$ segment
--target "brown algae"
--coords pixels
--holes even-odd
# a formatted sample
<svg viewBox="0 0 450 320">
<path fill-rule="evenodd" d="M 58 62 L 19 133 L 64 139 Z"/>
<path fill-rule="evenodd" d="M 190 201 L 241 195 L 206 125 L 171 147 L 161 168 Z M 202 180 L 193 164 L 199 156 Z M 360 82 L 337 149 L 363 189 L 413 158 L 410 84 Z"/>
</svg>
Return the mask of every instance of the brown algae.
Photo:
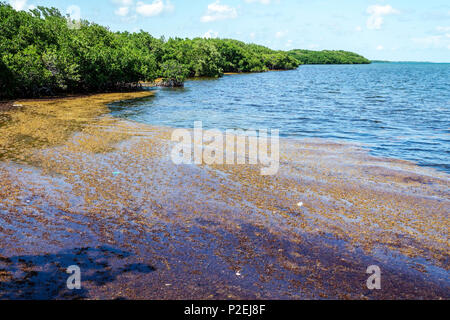
<svg viewBox="0 0 450 320">
<path fill-rule="evenodd" d="M 8 113 L 9 121 L 0 128 L 0 151 L 5 161 L 0 163 L 0 297 L 11 297 L 15 287 L 22 286 L 21 278 L 12 278 L 13 271 L 26 271 L 50 268 L 69 253 L 79 257 L 87 270 L 98 268 L 97 264 L 92 265 L 90 253 L 103 259 L 105 272 L 111 276 L 99 284 L 95 277 L 88 278 L 82 298 L 219 299 L 239 298 L 262 299 L 319 299 L 323 298 L 376 299 L 449 298 L 448 264 L 450 195 L 448 175 L 419 167 L 408 162 L 371 157 L 358 147 L 317 140 L 305 141 L 281 140 L 280 172 L 276 176 L 262 177 L 257 166 L 203 166 L 174 165 L 170 159 L 172 129 L 144 125 L 111 117 L 105 104 L 115 101 L 144 97 L 150 92 L 97 95 L 84 98 L 21 102 L 25 107 Z M 372 292 L 365 287 L 366 268 L 374 263 L 383 269 L 383 290 Z M 51 291 L 49 298 L 71 298 L 70 294 Z M 53 288 L 54 280 L 44 278 L 41 288 Z M 36 292 L 23 290 L 25 297 L 40 297 Z M 45 266 L 38 262 L 48 255 L 52 257 Z M 14 262 L 15 256 L 27 262 L 26 266 Z M 75 248 L 87 248 L 81 254 Z"/>
</svg>

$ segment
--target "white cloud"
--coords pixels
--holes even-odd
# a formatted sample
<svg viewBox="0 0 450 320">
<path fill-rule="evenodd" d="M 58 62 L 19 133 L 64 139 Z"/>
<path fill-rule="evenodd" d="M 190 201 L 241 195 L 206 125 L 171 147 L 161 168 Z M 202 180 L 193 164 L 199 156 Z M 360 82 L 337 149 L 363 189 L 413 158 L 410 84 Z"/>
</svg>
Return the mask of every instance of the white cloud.
<svg viewBox="0 0 450 320">
<path fill-rule="evenodd" d="M 142 16 L 149 17 L 157 16 L 164 12 L 165 11 L 169 11 L 173 10 L 173 5 L 168 1 L 158 0 L 154 0 L 152 3 L 148 4 L 141 1 L 137 2 L 136 7 L 136 13 Z"/>
<path fill-rule="evenodd" d="M 116 15 L 123 17 L 127 17 L 131 10 L 132 5 L 133 7 L 134 1 L 132 0 L 111 0 L 113 3 L 119 6 L 119 8 L 118 8 L 114 11 Z"/>
<path fill-rule="evenodd" d="M 203 38 L 208 39 L 217 38 L 218 36 L 218 32 L 214 32 L 213 30 L 210 30 L 206 32 L 203 36 Z"/>
<path fill-rule="evenodd" d="M 221 20 L 229 19 L 233 19 L 237 17 L 237 12 L 236 8 L 225 5 L 220 4 L 220 0 L 217 0 L 217 1 L 208 5 L 207 11 L 204 16 L 201 17 L 201 21 L 204 22 L 211 22 Z"/>
<path fill-rule="evenodd" d="M 360 26 L 358 26 L 354 29 L 358 32 L 361 32 L 362 31 L 362 27 Z"/>
<path fill-rule="evenodd" d="M 30 10 L 35 8 L 35 6 L 33 5 L 28 5 L 27 0 L 11 0 L 9 1 L 11 5 L 14 9 L 18 11 L 23 10 Z"/>
<path fill-rule="evenodd" d="M 121 7 L 116 10 L 115 9 L 115 14 L 119 16 L 122 16 L 123 17 L 128 15 L 130 11 L 130 8 L 128 7 Z"/>
<path fill-rule="evenodd" d="M 429 36 L 421 38 L 413 38 L 412 41 L 420 45 L 425 48 L 445 48 L 450 49 L 450 33 L 445 33 L 447 34 Z"/>
<path fill-rule="evenodd" d="M 286 47 L 292 47 L 293 43 L 293 42 L 294 41 L 289 39 L 286 43 Z"/>
<path fill-rule="evenodd" d="M 384 16 L 389 15 L 397 14 L 400 12 L 399 11 L 395 9 L 390 5 L 372 5 L 367 8 L 367 13 L 370 15 L 367 21 L 367 28 L 370 29 L 380 29 L 382 25 L 384 22 Z"/>
<path fill-rule="evenodd" d="M 420 38 L 413 38 L 412 41 L 417 44 L 422 46 L 424 48 L 445 48 L 450 49 L 450 27 L 447 27 L 440 26 L 436 27 L 437 34 L 424 37 Z"/>
<path fill-rule="evenodd" d="M 113 2 L 123 7 L 131 7 L 129 6 L 133 5 L 133 2 L 135 1 L 131 0 L 113 0 Z"/>
<path fill-rule="evenodd" d="M 271 3 L 273 1 L 269 0 L 245 0 L 245 2 L 250 3 L 255 3 L 255 2 L 257 3 L 264 4 L 266 5 Z"/>
<path fill-rule="evenodd" d="M 376 48 L 376 50 L 380 51 L 385 49 L 384 48 L 382 45 L 378 45 Z"/>
<path fill-rule="evenodd" d="M 286 36 L 287 35 L 287 31 L 278 31 L 277 33 L 276 31 L 275 37 L 278 38 L 282 38 Z"/>
</svg>

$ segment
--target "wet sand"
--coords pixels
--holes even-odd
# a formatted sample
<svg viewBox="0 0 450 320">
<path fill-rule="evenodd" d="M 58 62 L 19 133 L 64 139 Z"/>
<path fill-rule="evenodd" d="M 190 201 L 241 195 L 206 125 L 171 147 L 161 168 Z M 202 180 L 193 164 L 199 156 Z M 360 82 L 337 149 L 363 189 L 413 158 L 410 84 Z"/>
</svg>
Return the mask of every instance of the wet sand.
<svg viewBox="0 0 450 320">
<path fill-rule="evenodd" d="M 174 165 L 170 158 L 172 129 L 145 125 L 111 117 L 105 104 L 113 101 L 146 97 L 150 92 L 99 95 L 75 99 L 17 102 L 24 107 L 1 113 L 6 121 L 0 122 L 0 298 L 5 299 L 284 299 L 450 299 L 449 246 L 450 178 L 447 174 L 420 167 L 405 161 L 375 158 L 358 146 L 318 140 L 282 140 L 280 172 L 276 176 L 262 177 L 258 166 L 214 166 Z M 73 291 L 66 289 L 66 268 L 73 264 L 81 266 L 83 290 Z M 376 264 L 382 269 L 382 290 L 368 291 L 366 268 Z"/>
</svg>

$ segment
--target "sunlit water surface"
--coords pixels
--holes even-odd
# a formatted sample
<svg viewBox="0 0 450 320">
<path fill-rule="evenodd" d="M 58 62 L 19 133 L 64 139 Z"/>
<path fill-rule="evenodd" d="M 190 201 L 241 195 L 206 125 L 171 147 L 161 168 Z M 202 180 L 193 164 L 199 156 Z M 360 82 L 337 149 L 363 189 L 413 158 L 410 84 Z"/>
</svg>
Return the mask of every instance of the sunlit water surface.
<svg viewBox="0 0 450 320">
<path fill-rule="evenodd" d="M 111 106 L 113 115 L 148 124 L 187 128 L 192 128 L 195 121 L 203 121 L 204 128 L 279 129 L 281 137 L 296 138 L 319 138 L 357 143 L 369 148 L 374 155 L 410 160 L 422 165 L 450 173 L 450 64 L 406 63 L 376 64 L 369 65 L 304 66 L 292 71 L 236 75 L 216 79 L 188 81 L 184 89 L 156 89 L 155 97 L 127 104 L 116 104 Z"/>
</svg>

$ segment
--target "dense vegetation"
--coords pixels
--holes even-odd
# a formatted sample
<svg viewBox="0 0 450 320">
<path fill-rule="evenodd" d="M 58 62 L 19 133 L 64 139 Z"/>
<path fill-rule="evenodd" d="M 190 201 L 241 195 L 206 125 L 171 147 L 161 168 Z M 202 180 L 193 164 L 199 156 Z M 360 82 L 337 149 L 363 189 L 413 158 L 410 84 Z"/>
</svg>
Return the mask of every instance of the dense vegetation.
<svg viewBox="0 0 450 320">
<path fill-rule="evenodd" d="M 317 51 L 296 49 L 289 51 L 289 55 L 294 58 L 298 60 L 301 64 L 371 64 L 370 60 L 369 60 L 364 57 L 352 52 L 344 51 L 333 51 L 329 50 Z"/>
<path fill-rule="evenodd" d="M 72 27 L 57 9 L 41 7 L 27 12 L 14 10 L 10 5 L 0 2 L 0 98 L 48 95 L 72 92 L 90 92 L 122 89 L 137 86 L 140 81 L 149 82 L 161 77 L 167 85 L 180 85 L 189 76 L 198 76 L 219 77 L 225 72 L 259 72 L 277 69 L 292 69 L 298 67 L 299 62 L 284 52 L 276 51 L 260 46 L 227 39 L 163 39 L 156 39 L 146 32 L 132 33 L 115 33 L 104 27 L 83 20 L 77 29 Z"/>
<path fill-rule="evenodd" d="M 228 72 L 262 72 L 270 70 L 282 70 L 295 69 L 301 64 L 324 64 L 371 63 L 367 59 L 354 53 L 342 51 L 323 51 L 293 50 L 289 52 L 277 51 L 258 45 L 245 43 L 229 39 L 184 39 L 178 38 L 158 39 L 143 31 L 136 33 L 121 32 L 113 33 L 108 28 L 86 21 L 81 21 L 76 29 L 56 8 L 39 7 L 28 12 L 15 10 L 9 5 L 0 1 L 0 98 L 25 97 L 81 92 L 94 92 L 135 88 L 141 82 L 150 82 L 162 77 L 162 84 L 173 86 L 181 86 L 187 77 L 219 77 Z"/>
</svg>

